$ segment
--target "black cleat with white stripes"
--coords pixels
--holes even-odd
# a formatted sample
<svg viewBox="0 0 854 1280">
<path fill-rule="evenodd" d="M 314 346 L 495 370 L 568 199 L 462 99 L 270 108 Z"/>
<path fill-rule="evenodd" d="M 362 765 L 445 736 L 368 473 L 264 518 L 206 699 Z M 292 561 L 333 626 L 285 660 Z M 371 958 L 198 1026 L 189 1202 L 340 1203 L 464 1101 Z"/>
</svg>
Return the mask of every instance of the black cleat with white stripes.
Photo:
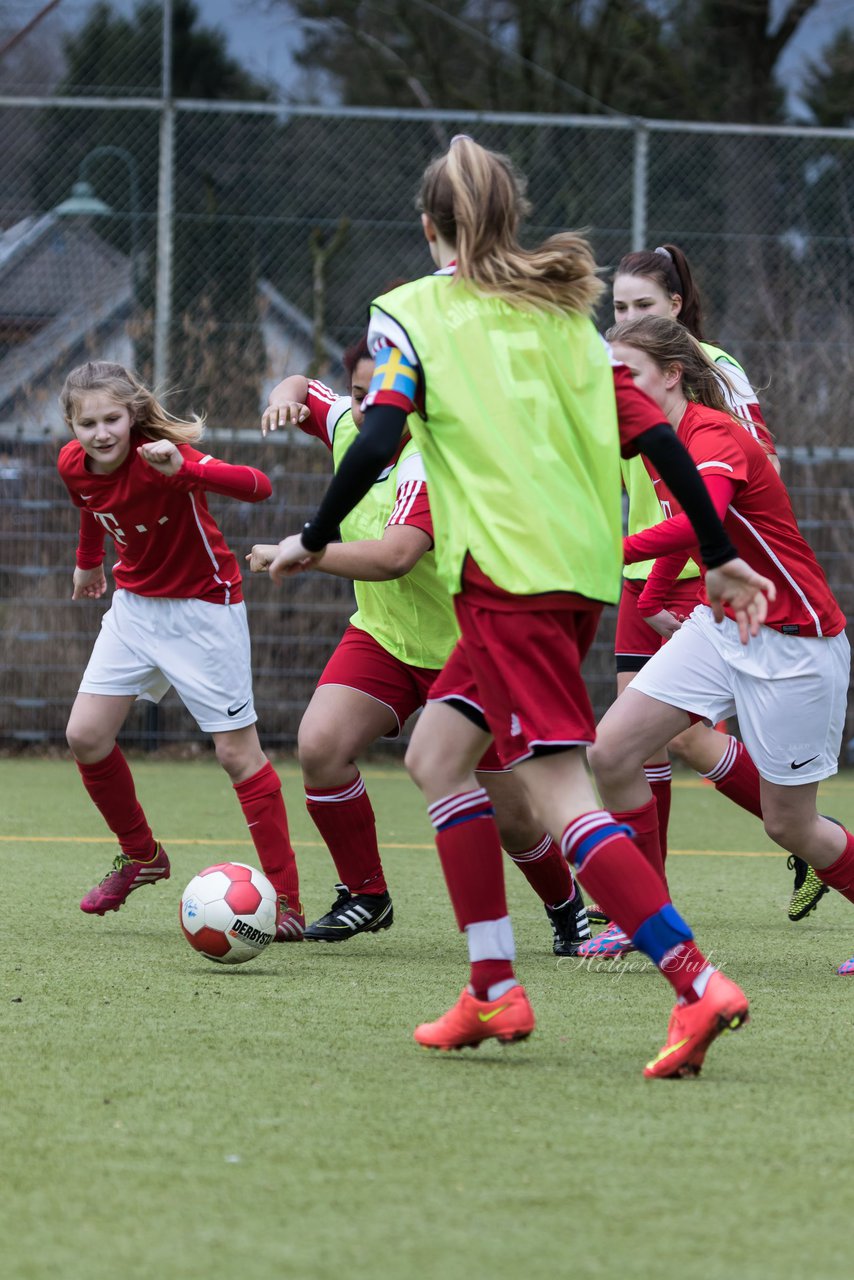
<svg viewBox="0 0 854 1280">
<path fill-rule="evenodd" d="M 359 933 L 380 931 L 391 927 L 393 920 L 393 905 L 388 891 L 378 895 L 364 894 L 352 894 L 346 885 L 336 884 L 338 897 L 328 913 L 306 927 L 304 935 L 305 941 L 341 942 Z"/>
<path fill-rule="evenodd" d="M 572 900 L 556 908 L 545 907 L 551 925 L 553 936 L 553 953 L 559 956 L 575 956 L 580 946 L 591 938 L 591 933 L 585 903 L 579 886 L 576 881 L 574 896 Z"/>
</svg>

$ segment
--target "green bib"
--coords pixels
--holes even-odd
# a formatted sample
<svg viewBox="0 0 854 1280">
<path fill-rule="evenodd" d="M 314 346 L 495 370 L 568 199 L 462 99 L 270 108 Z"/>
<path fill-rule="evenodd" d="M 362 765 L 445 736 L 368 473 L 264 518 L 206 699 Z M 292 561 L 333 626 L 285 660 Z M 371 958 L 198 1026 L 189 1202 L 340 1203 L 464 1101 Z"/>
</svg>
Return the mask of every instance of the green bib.
<svg viewBox="0 0 854 1280">
<path fill-rule="evenodd" d="M 591 321 L 580 316 L 521 309 L 477 291 L 447 274 L 436 274 L 405 285 L 373 302 L 371 323 L 421 364 L 425 399 L 423 416 L 410 414 L 409 427 L 425 462 L 434 522 L 438 572 L 450 593 L 458 592 L 467 552 L 500 588 L 520 596 L 561 590 L 612 603 L 618 598 L 622 559 L 619 443 L 613 379 L 608 352 Z"/>
<path fill-rule="evenodd" d="M 354 582 L 357 607 L 349 622 L 373 637 L 387 651 L 406 664 L 437 670 L 444 665 L 459 635 L 451 597 L 437 575 L 433 549 L 422 556 L 408 574 L 387 582 Z M 399 468 L 418 449 L 411 439 L 405 446 L 395 464 L 389 468 L 341 524 L 341 535 L 344 542 L 381 539 L 396 502 Z M 336 468 L 359 432 L 348 407 L 336 421 L 333 438 L 333 461 Z"/>
</svg>

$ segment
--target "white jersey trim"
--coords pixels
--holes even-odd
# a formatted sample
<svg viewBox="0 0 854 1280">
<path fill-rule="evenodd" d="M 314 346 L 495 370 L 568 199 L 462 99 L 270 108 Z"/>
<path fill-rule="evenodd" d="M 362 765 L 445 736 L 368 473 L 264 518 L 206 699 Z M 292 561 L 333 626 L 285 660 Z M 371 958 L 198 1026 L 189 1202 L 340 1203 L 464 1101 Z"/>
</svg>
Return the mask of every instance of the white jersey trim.
<svg viewBox="0 0 854 1280">
<path fill-rule="evenodd" d="M 378 349 L 384 345 L 391 345 L 399 349 L 412 365 L 420 368 L 420 361 L 404 329 L 387 313 L 381 310 L 372 312 L 370 322 L 367 341 L 371 355 L 375 356 Z"/>
<path fill-rule="evenodd" d="M 417 480 L 410 480 L 398 485 L 395 506 L 385 526 L 405 524 L 424 482 Z"/>
<path fill-rule="evenodd" d="M 337 397 L 327 413 L 326 424 L 327 441 L 330 448 L 332 447 L 334 440 L 334 436 L 337 425 L 343 416 L 352 407 L 352 398 L 349 396 Z"/>
<path fill-rule="evenodd" d="M 224 601 L 226 605 L 230 604 L 231 585 L 230 581 L 223 580 L 219 575 L 219 564 L 207 538 L 199 517 L 193 493 L 189 492 L 189 497 L 195 522 L 197 526 L 204 547 L 212 564 L 214 580 L 224 588 Z"/>
<path fill-rule="evenodd" d="M 426 483 L 427 478 L 422 456 L 419 452 L 414 452 L 398 464 L 398 483 L 399 487 L 408 481 L 417 481 Z"/>
<path fill-rule="evenodd" d="M 822 638 L 823 632 L 819 617 L 802 588 L 785 567 L 776 554 L 751 523 L 739 512 L 731 506 L 727 509 L 734 517 L 740 521 L 761 546 L 773 563 L 801 600 L 805 608 L 814 621 L 817 636 Z"/>
</svg>

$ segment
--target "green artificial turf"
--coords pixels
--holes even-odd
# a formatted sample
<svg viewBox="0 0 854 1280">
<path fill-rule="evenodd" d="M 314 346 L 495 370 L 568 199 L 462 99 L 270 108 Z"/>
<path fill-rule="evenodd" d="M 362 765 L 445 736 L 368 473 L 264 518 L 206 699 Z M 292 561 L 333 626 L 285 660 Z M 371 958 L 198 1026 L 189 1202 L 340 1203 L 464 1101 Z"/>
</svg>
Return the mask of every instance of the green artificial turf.
<svg viewBox="0 0 854 1280">
<path fill-rule="evenodd" d="M 421 800 L 401 769 L 366 768 L 395 906 L 394 929 L 336 946 L 285 944 L 234 970 L 215 966 L 191 951 L 177 927 L 180 890 L 200 868 L 222 859 L 255 860 L 226 775 L 211 761 L 134 764 L 141 799 L 174 864 L 171 881 L 136 893 L 123 910 L 99 920 L 80 913 L 78 899 L 107 869 L 114 851 L 69 762 L 0 761 L 4 916 L 0 1042 L 3 1275 L 11 1280 L 170 1280 L 214 1276 L 455 1280 L 625 1276 L 640 1280 L 773 1280 L 792 1277 L 849 1280 L 853 1135 L 849 1089 L 854 981 L 835 976 L 835 966 L 854 953 L 853 909 L 834 894 L 800 925 L 785 919 L 792 877 L 757 823 L 704 786 L 686 780 L 674 788 L 670 872 L 673 895 L 704 947 L 753 998 L 753 1023 L 715 1044 L 697 1081 L 646 1082 L 641 1068 L 663 1042 L 671 999 L 668 986 L 637 957 L 592 971 L 553 956 L 546 917 L 515 867 L 506 875 L 519 952 L 518 968 L 539 1017 L 535 1035 L 524 1045 L 434 1056 L 413 1045 L 412 1028 L 450 1005 L 466 978 L 464 943 L 457 936 Z M 335 871 L 304 811 L 296 769 L 282 766 L 308 914 L 315 918 L 334 900 Z M 854 823 L 854 781 L 845 776 L 821 789 L 823 809 Z"/>
</svg>

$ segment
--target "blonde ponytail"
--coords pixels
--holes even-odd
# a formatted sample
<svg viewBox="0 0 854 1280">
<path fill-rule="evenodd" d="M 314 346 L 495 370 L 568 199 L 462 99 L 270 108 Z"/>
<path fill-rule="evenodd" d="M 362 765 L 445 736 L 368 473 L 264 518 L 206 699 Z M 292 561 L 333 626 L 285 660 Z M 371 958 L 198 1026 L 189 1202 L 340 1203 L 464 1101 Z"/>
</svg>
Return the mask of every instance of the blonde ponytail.
<svg viewBox="0 0 854 1280">
<path fill-rule="evenodd" d="M 448 152 L 431 163 L 424 175 L 418 201 L 419 208 L 429 215 L 442 239 L 456 247 L 457 276 L 486 293 L 498 296 L 518 307 L 561 313 L 570 312 L 591 315 L 605 287 L 598 275 L 590 244 L 576 232 L 557 233 L 532 250 L 523 248 L 516 239 L 520 222 L 531 209 L 525 194 L 526 182 L 508 157 L 485 149 L 463 134 L 454 139 Z"/>
</svg>

